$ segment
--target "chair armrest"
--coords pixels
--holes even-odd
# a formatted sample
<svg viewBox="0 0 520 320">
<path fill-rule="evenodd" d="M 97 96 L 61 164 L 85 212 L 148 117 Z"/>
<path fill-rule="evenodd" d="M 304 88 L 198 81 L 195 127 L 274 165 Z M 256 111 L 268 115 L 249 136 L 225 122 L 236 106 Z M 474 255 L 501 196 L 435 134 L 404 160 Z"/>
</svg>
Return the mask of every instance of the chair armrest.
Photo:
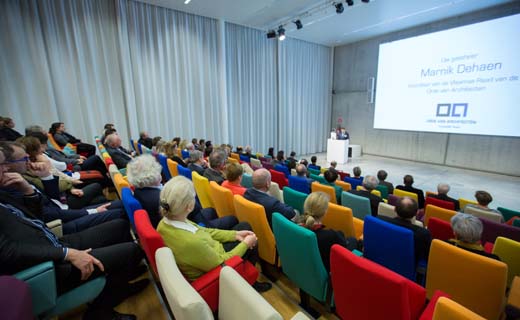
<svg viewBox="0 0 520 320">
<path fill-rule="evenodd" d="M 34 277 L 43 274 L 47 272 L 52 272 L 53 275 L 54 273 L 54 267 L 52 262 L 51 261 L 47 261 L 21 271 L 13 275 L 17 278 L 24 281 L 29 281 Z"/>
<path fill-rule="evenodd" d="M 48 261 L 34 266 L 14 274 L 15 277 L 26 282 L 30 288 L 33 305 L 33 314 L 36 316 L 41 314 L 54 308 L 56 304 L 57 294 L 54 267 L 52 262 Z"/>
<path fill-rule="evenodd" d="M 440 297 L 444 297 L 451 298 L 451 296 L 450 295 L 439 290 L 436 290 L 433 295 L 420 317 L 419 320 L 431 320 L 433 317 L 435 306 L 437 302 L 437 301 Z"/>
<path fill-rule="evenodd" d="M 46 223 L 46 224 L 49 229 L 58 237 L 62 237 L 63 235 L 62 225 L 62 221 L 61 219 L 57 219 Z"/>
</svg>

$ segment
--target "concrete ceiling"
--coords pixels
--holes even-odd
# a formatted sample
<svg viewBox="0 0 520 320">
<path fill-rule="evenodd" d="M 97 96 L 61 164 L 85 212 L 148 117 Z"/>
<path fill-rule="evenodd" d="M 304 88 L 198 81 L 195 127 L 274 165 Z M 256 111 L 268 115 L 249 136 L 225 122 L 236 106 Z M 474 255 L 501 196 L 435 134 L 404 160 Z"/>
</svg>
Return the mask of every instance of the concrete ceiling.
<svg viewBox="0 0 520 320">
<path fill-rule="evenodd" d="M 214 18 L 265 31 L 276 28 L 283 23 L 287 36 L 329 46 L 336 46 L 354 42 L 391 32 L 483 9 L 510 2 L 516 0 L 372 0 L 368 3 L 363 3 L 359 0 L 354 0 L 354 6 L 348 6 L 343 0 L 344 10 L 343 14 L 337 14 L 333 5 L 334 1 L 326 0 L 192 0 L 189 4 L 184 4 L 184 0 L 137 0 L 142 2 L 203 16 Z M 303 29 L 297 30 L 292 21 L 300 18 L 303 24 Z"/>
</svg>

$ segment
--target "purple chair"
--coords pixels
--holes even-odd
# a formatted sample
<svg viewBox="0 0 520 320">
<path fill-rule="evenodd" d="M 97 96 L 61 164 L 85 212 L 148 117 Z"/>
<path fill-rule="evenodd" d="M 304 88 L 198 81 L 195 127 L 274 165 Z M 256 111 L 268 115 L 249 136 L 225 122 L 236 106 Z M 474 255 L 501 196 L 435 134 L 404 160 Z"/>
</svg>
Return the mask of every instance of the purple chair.
<svg viewBox="0 0 520 320">
<path fill-rule="evenodd" d="M 263 169 L 264 168 L 268 170 L 274 169 L 273 165 L 270 163 L 266 162 L 262 162 Z"/>
<path fill-rule="evenodd" d="M 484 218 L 479 218 L 482 222 L 483 226 L 483 230 L 481 238 L 482 245 L 487 242 L 494 243 L 497 237 L 502 236 L 520 242 L 520 229 L 503 223 L 497 223 Z"/>
<path fill-rule="evenodd" d="M 31 295 L 29 287 L 27 283 L 12 276 L 0 276 L 0 288 L 4 288 L 0 292 L 0 307 L 2 319 L 23 320 L 27 320 L 34 319 L 32 312 L 33 308 Z"/>
<path fill-rule="evenodd" d="M 388 204 L 395 206 L 396 206 L 397 202 L 400 197 L 392 194 L 389 194 L 388 197 Z"/>
</svg>

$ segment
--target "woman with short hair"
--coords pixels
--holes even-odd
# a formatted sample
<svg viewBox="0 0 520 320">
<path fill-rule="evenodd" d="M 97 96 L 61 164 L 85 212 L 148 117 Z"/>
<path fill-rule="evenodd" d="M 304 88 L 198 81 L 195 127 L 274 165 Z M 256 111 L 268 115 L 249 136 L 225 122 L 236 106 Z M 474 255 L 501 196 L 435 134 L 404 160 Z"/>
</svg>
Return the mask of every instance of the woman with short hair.
<svg viewBox="0 0 520 320">
<path fill-rule="evenodd" d="M 483 229 L 483 225 L 479 218 L 470 214 L 463 213 L 459 213 L 451 218 L 451 225 L 456 239 L 451 239 L 447 241 L 456 246 L 471 252 L 491 258 L 498 260 L 501 259 L 496 255 L 485 252 L 484 248 L 480 242 Z"/>
</svg>

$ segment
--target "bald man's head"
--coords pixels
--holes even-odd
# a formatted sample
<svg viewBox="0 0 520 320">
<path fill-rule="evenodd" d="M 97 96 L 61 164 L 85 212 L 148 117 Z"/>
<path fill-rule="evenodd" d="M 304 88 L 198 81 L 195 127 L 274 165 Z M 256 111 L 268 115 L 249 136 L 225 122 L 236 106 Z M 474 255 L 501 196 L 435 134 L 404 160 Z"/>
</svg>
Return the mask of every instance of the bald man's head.
<svg viewBox="0 0 520 320">
<path fill-rule="evenodd" d="M 252 176 L 252 184 L 255 189 L 266 191 L 270 188 L 269 187 L 271 180 L 271 176 L 269 171 L 265 169 L 262 168 L 255 171 L 254 172 Z"/>
</svg>

